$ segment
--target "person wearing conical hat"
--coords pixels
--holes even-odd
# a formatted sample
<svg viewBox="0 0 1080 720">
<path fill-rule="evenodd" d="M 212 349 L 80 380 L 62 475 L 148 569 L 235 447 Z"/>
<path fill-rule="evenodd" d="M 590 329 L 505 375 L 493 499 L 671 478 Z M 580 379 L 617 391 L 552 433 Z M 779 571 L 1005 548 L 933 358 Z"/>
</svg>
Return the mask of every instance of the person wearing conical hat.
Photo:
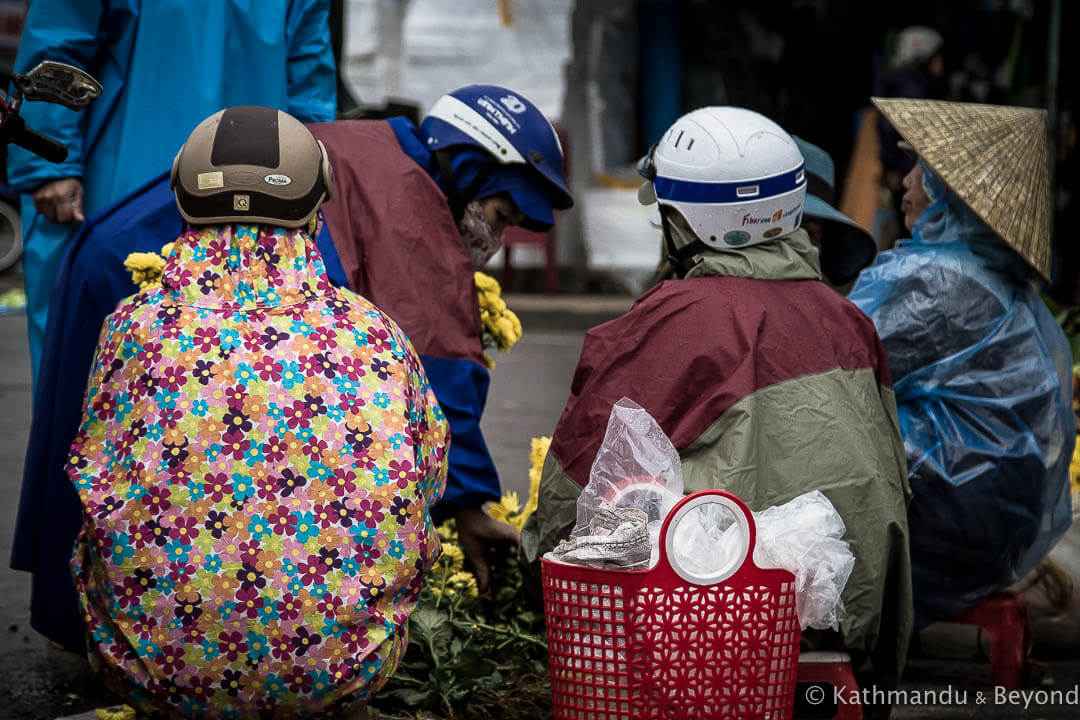
<svg viewBox="0 0 1080 720">
<path fill-rule="evenodd" d="M 912 238 L 885 252 L 861 274 L 849 298 L 871 317 L 883 342 L 891 370 L 914 497 L 908 511 L 917 627 L 950 617 L 1021 578 L 1040 561 L 1071 524 L 1068 469 L 1075 441 L 1071 383 L 1071 352 L 1065 336 L 1037 294 L 1036 285 L 1050 279 L 1050 201 L 1045 110 L 926 100 L 873 98 L 875 104 L 920 157 L 916 172 L 930 202 L 912 222 Z"/>
</svg>

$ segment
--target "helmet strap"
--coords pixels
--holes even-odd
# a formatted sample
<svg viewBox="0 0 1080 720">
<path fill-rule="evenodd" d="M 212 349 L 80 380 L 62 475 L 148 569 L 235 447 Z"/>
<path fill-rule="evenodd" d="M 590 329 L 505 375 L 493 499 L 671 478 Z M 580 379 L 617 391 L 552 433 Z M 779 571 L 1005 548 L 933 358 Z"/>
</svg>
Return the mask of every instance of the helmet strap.
<svg viewBox="0 0 1080 720">
<path fill-rule="evenodd" d="M 447 195 L 448 203 L 455 222 L 460 223 L 464 215 L 465 208 L 474 198 L 480 188 L 499 164 L 496 160 L 491 159 L 483 165 L 469 184 L 463 189 L 459 189 L 454 177 L 450 153 L 448 149 L 440 149 L 433 152 Z"/>
<path fill-rule="evenodd" d="M 661 211 L 661 222 L 664 240 L 667 251 L 667 260 L 677 279 L 683 279 L 686 275 L 698 262 L 693 259 L 712 249 L 698 238 L 680 247 L 677 246 L 670 226 L 672 220 L 667 213 Z"/>
</svg>

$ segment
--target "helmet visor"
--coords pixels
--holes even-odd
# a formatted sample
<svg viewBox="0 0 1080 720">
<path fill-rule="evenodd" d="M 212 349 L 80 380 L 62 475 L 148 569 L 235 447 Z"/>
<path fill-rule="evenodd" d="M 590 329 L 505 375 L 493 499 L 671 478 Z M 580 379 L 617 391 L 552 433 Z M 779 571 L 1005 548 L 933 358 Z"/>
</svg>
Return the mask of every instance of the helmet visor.
<svg viewBox="0 0 1080 720">
<path fill-rule="evenodd" d="M 537 232 L 542 232 L 551 228 L 554 223 L 553 211 L 550 202 L 545 193 L 530 187 L 517 187 L 506 189 L 515 204 L 524 214 L 525 218 L 521 223 L 522 227 Z"/>
<path fill-rule="evenodd" d="M 554 225 L 553 204 L 544 182 L 533 170 L 520 165 L 498 167 L 483 184 L 474 196 L 479 199 L 501 193 L 507 193 L 525 216 L 520 226 L 539 233 L 549 229 Z"/>
</svg>

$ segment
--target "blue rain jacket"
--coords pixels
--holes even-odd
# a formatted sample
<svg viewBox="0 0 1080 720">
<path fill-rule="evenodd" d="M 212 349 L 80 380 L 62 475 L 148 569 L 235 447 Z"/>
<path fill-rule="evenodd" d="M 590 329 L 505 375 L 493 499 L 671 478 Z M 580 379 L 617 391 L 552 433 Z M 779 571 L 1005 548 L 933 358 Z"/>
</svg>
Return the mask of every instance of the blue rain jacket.
<svg viewBox="0 0 1080 720">
<path fill-rule="evenodd" d="M 21 112 L 29 126 L 42 131 L 69 147 L 68 159 L 55 165 L 12 145 L 9 151 L 9 183 L 16 191 L 29 192 L 48 180 L 82 176 L 86 194 L 84 206 L 87 217 L 137 188 L 167 168 L 195 124 L 217 110 L 233 105 L 262 105 L 283 109 L 304 122 L 334 119 L 336 90 L 334 62 L 328 28 L 330 0 L 35 0 L 31 3 L 15 66 L 24 73 L 45 59 L 65 62 L 88 70 L 103 84 L 103 95 L 80 113 L 51 103 L 27 102 Z"/>
<path fill-rule="evenodd" d="M 26 102 L 21 112 L 29 125 L 68 146 L 68 157 L 63 163 L 52 164 L 14 145 L 9 148 L 8 175 L 11 188 L 28 194 L 47 181 L 80 176 L 85 192 L 83 208 L 87 218 L 140 186 L 169 166 L 191 129 L 205 117 L 224 107 L 249 104 L 277 107 L 304 121 L 326 121 L 334 118 L 336 102 L 336 75 L 329 30 L 329 0 L 34 0 L 31 5 L 14 67 L 24 73 L 48 58 L 89 70 L 103 85 L 103 94 L 80 113 L 45 102 Z M 29 195 L 21 201 L 25 251 L 24 268 L 32 366 L 37 380 L 50 293 L 63 253 L 77 231 L 77 224 L 51 224 L 35 211 Z"/>
<path fill-rule="evenodd" d="M 1021 578 L 1034 567 L 1070 525 L 1069 466 L 1076 438 L 1072 401 L 1072 359 L 1066 337 L 1029 282 L 1027 266 L 924 165 L 924 185 L 933 201 L 913 227 L 914 239 L 879 255 L 875 263 L 863 271 L 848 297 L 872 319 L 885 347 L 893 380 L 913 495 L 909 517 L 916 628 L 951 616 Z"/>
</svg>

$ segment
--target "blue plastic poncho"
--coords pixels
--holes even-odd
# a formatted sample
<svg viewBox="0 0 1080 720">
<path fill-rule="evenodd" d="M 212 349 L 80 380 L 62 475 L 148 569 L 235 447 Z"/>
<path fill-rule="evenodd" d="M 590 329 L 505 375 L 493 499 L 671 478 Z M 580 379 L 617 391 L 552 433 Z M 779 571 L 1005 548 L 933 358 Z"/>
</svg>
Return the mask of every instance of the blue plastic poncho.
<svg viewBox="0 0 1080 720">
<path fill-rule="evenodd" d="M 21 112 L 29 125 L 62 142 L 70 151 L 64 163 L 51 163 L 12 145 L 7 163 L 11 187 L 28 194 L 47 181 L 70 177 L 82 177 L 85 194 L 83 205 L 86 218 L 125 196 L 170 166 L 173 158 L 193 127 L 212 112 L 233 105 L 262 105 L 283 109 L 304 122 L 332 120 L 336 104 L 336 74 L 328 28 L 330 0 L 86 0 L 34 0 L 30 7 L 14 68 L 24 73 L 46 59 L 66 62 L 90 71 L 103 85 L 103 94 L 81 113 L 50 103 L 28 102 Z M 29 195 L 24 195 L 21 206 L 25 249 L 24 266 L 33 367 L 36 378 L 50 292 L 60 259 L 79 226 L 49 223 L 35 211 Z"/>
<path fill-rule="evenodd" d="M 872 318 L 885 347 L 893 379 L 913 496 L 909 517 L 917 628 L 951 616 L 1021 578 L 1037 564 L 1070 525 L 1069 466 L 1076 438 L 1072 405 L 1070 349 L 1065 336 L 1025 276 L 1027 269 L 1022 260 L 924 165 L 924 185 L 932 201 L 913 228 L 914 239 L 878 256 L 876 263 L 862 272 L 849 298 Z"/>
</svg>

